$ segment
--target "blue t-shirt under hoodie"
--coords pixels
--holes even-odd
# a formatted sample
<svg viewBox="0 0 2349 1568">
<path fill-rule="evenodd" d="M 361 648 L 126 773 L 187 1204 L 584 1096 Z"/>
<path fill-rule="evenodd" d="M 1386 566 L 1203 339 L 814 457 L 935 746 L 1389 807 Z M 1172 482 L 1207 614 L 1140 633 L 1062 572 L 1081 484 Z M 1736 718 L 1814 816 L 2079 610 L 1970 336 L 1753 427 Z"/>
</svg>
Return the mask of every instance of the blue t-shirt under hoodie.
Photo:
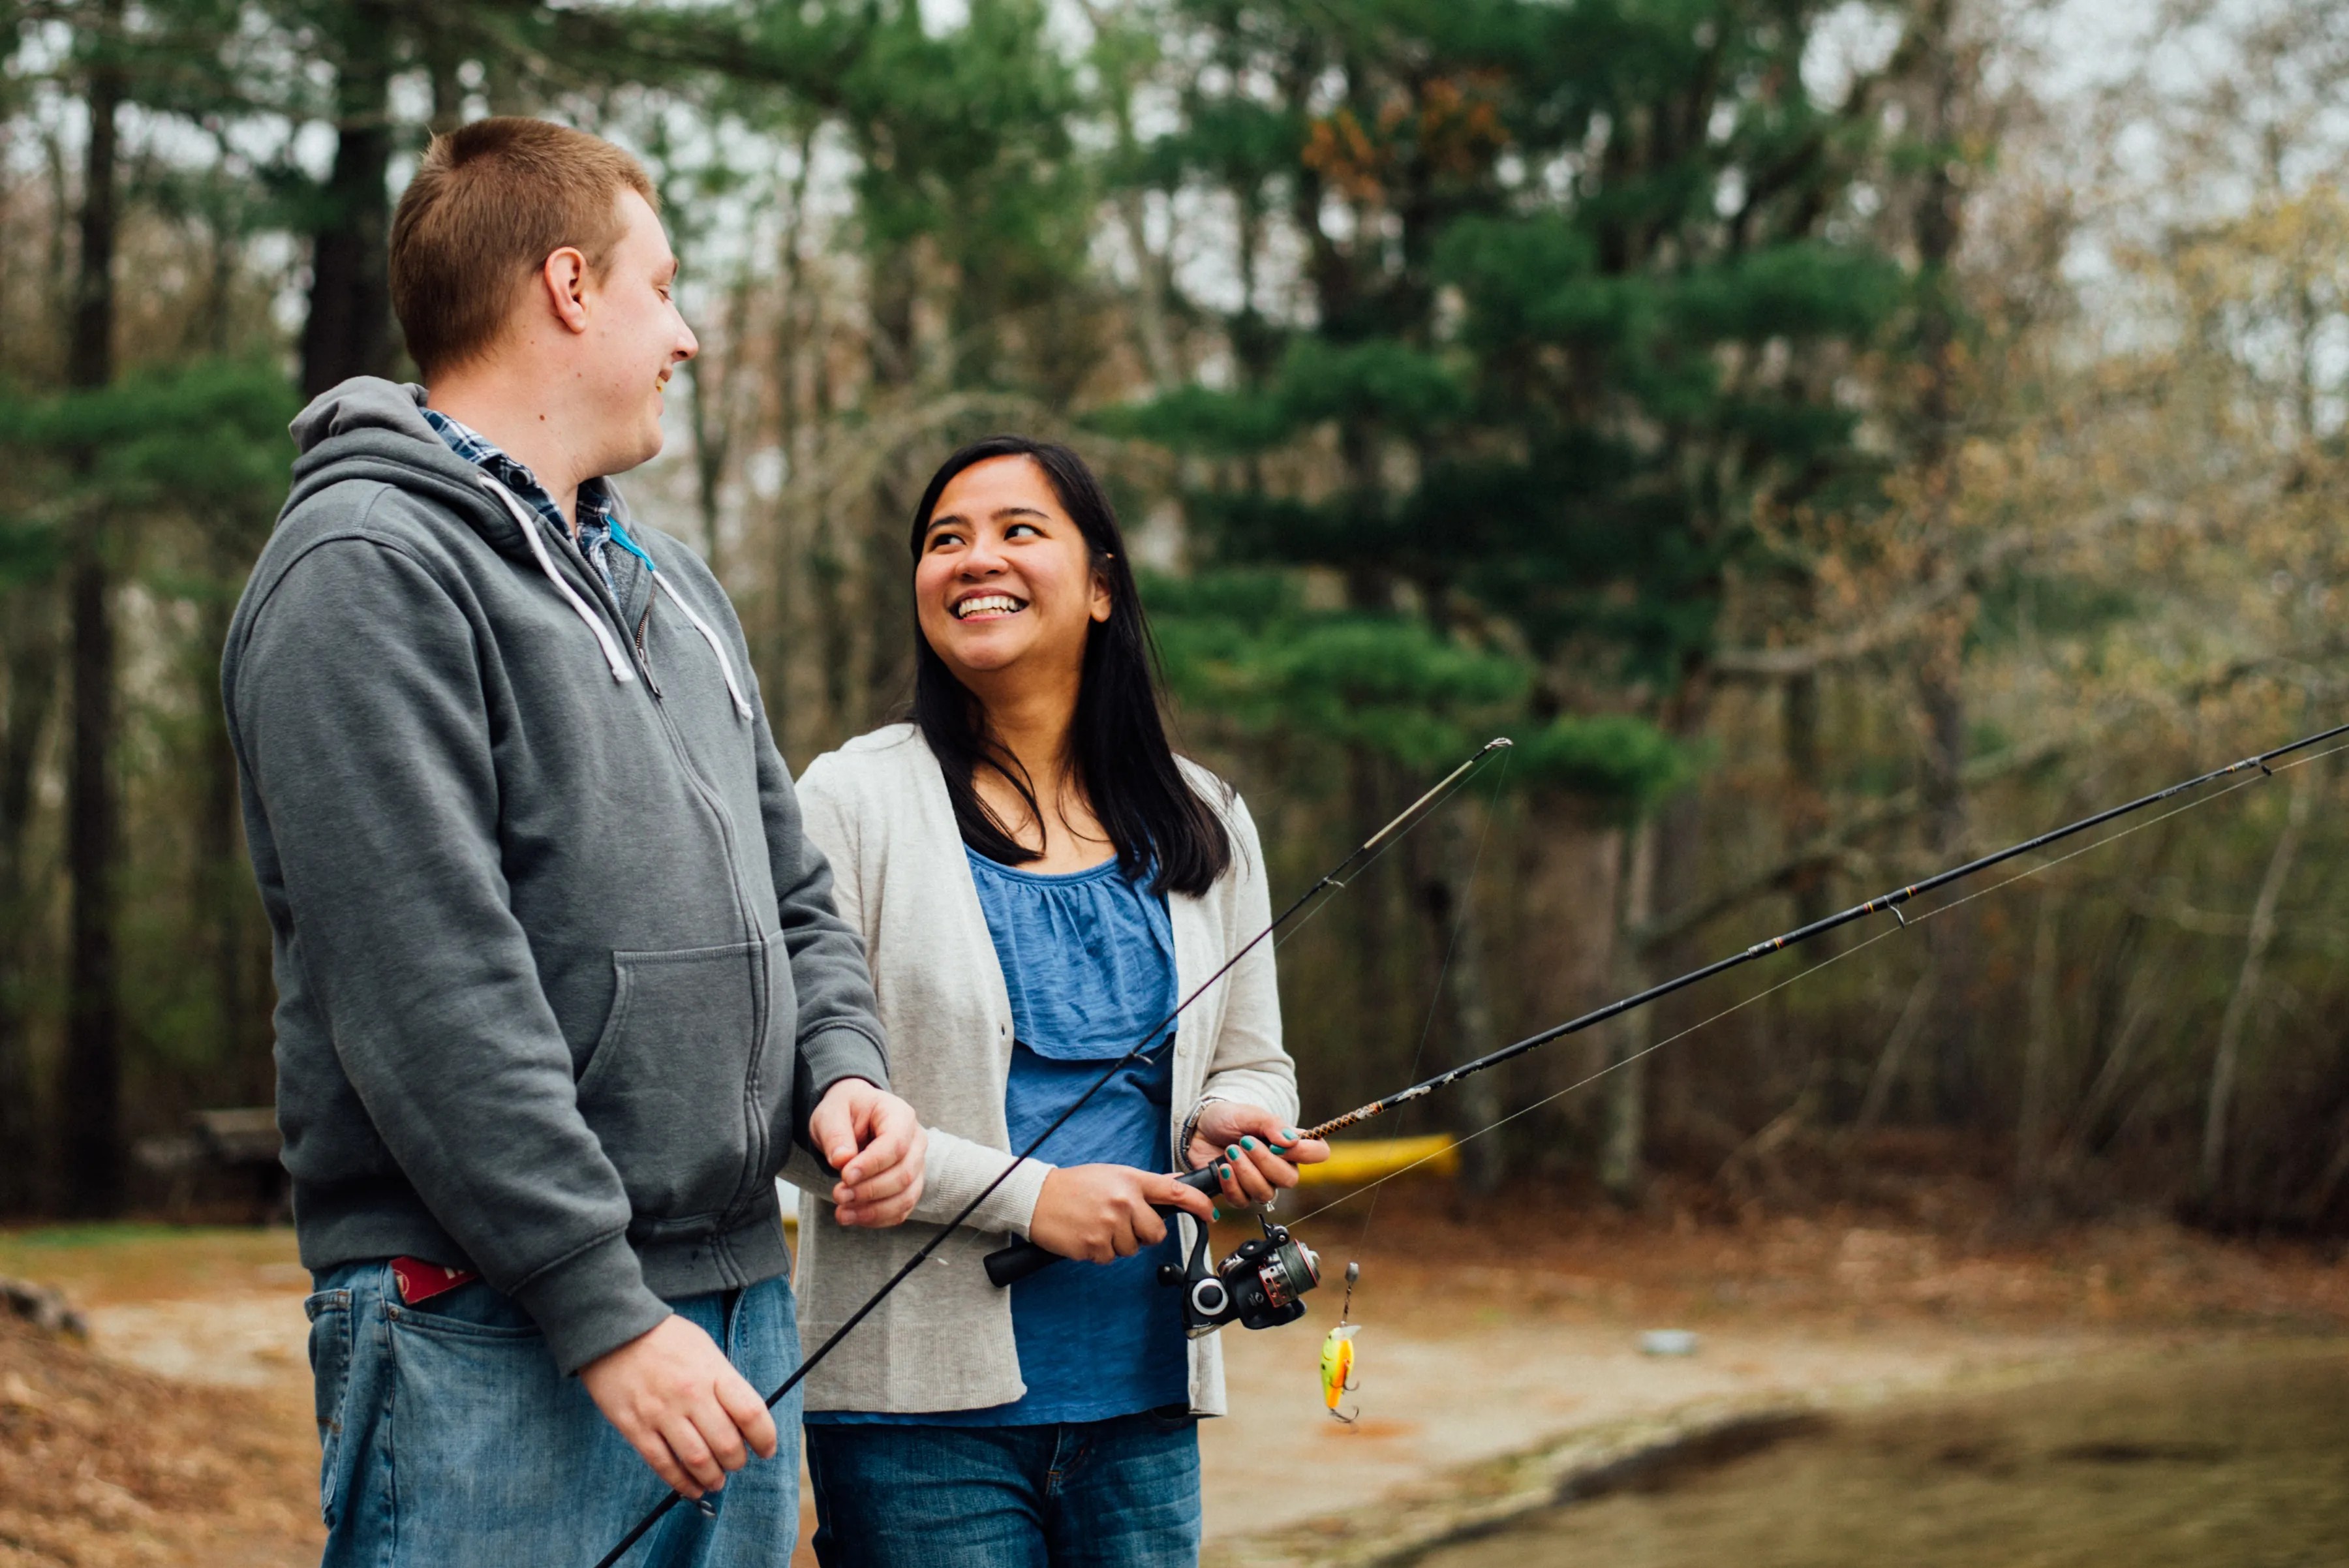
<svg viewBox="0 0 2349 1568">
<path fill-rule="evenodd" d="M 1170 919 L 1164 898 L 1112 861 L 1077 873 L 1050 876 L 1004 866 L 967 848 L 967 857 L 1009 995 L 1015 1039 L 1005 1102 L 1010 1147 L 1022 1149 L 1175 1006 L 1177 984 Z M 1094 1421 L 1188 1402 L 1188 1367 L 1179 1293 L 1156 1282 L 1157 1267 L 1180 1259 L 1173 1227 L 1166 1241 L 1106 1265 L 1063 1262 L 1010 1287 L 1014 1330 L 1025 1395 L 1013 1403 L 974 1410 L 901 1415 L 810 1412 L 807 1420 L 969 1425 L 1033 1425 Z M 1108 1163 L 1154 1170 L 1167 1169 L 1173 1051 L 1163 1046 L 1122 1071 L 1037 1150 L 1037 1158 L 1056 1166 Z"/>
</svg>

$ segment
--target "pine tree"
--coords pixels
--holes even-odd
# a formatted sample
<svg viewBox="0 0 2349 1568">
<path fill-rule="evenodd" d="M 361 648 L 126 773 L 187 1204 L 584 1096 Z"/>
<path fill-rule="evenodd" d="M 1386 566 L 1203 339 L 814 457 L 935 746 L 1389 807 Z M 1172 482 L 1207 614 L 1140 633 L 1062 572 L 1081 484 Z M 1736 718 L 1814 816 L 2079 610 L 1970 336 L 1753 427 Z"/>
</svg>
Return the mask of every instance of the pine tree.
<svg viewBox="0 0 2349 1568">
<path fill-rule="evenodd" d="M 1422 660 L 1427 677 L 1464 647 L 1522 664 L 1519 726 L 1531 739 L 1517 781 L 1652 801 L 1679 740 L 1695 737 L 1705 716 L 1705 663 L 1730 571 L 1763 549 L 1762 524 L 1805 508 L 1865 504 L 1874 478 L 1837 380 L 1903 303 L 1903 275 L 1849 218 L 1850 188 L 1878 151 L 1869 79 L 1826 104 L 1806 88 L 1801 69 L 1825 5 L 1616 0 L 1567 6 L 1487 0 L 1435 7 L 1360 0 L 1340 7 L 1193 0 L 1178 13 L 1201 37 L 1183 126 L 1154 151 L 1159 171 L 1229 197 L 1239 222 L 1239 303 L 1218 313 L 1231 359 L 1226 386 L 1191 385 L 1117 412 L 1107 424 L 1216 462 L 1186 501 L 1196 544 L 1213 561 L 1329 573 L 1371 636 L 1346 657 L 1355 673 Z M 1631 879 L 1653 904 L 1682 899 L 1692 835 L 1650 826 L 1632 857 L 1655 871 Z M 1640 1112 L 1637 1069 L 1622 1073 L 1609 1179 L 1625 1191 L 1637 1180 Z M 1267 299 L 1253 262 L 1282 239 L 1299 253 L 1291 300 Z M 1410 726 L 1385 726 L 1347 742 L 1394 753 Z M 1588 727 L 1593 710 L 1619 714 L 1602 732 Z"/>
</svg>

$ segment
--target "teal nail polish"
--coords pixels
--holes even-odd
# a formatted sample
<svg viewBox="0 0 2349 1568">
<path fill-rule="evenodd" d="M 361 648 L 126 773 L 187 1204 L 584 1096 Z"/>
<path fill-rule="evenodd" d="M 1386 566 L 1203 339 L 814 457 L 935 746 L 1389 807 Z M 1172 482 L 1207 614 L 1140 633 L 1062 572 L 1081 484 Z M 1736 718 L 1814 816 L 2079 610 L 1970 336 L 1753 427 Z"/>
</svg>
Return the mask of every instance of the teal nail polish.
<svg viewBox="0 0 2349 1568">
<path fill-rule="evenodd" d="M 1276 1154 L 1285 1157 L 1289 1151 L 1289 1146 L 1276 1144 L 1269 1145 Z"/>
<path fill-rule="evenodd" d="M 1231 1159 L 1237 1161 L 1240 1155 L 1240 1149 L 1237 1145 L 1227 1147 L 1226 1155 Z"/>
<path fill-rule="evenodd" d="M 1285 1129 L 1281 1137 L 1288 1143 L 1292 1145 L 1300 1140 L 1301 1135 L 1298 1129 L 1292 1127 Z"/>
<path fill-rule="evenodd" d="M 1226 1181 L 1231 1180 L 1233 1177 L 1233 1168 L 1228 1165 L 1218 1167 L 1218 1172 L 1220 1179 Z"/>
<path fill-rule="evenodd" d="M 1220 1208 L 1211 1208 L 1211 1219 L 1215 1220 L 1220 1220 L 1222 1217 Z"/>
<path fill-rule="evenodd" d="M 1241 1142 L 1241 1147 L 1252 1151 L 1257 1147 L 1255 1139 L 1251 1137 L 1244 1137 Z"/>
</svg>

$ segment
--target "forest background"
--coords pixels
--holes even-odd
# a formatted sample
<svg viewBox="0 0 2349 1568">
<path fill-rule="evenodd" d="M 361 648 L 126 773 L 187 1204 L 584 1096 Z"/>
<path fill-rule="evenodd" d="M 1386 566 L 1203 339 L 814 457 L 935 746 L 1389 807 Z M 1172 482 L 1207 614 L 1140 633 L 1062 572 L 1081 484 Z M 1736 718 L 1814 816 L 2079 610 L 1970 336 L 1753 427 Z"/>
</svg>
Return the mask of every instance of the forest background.
<svg viewBox="0 0 2349 1568">
<path fill-rule="evenodd" d="M 1108 475 L 1132 535 L 1188 747 L 1247 794 L 1285 894 L 1493 733 L 1517 746 L 1281 949 L 1282 988 L 1309 1111 L 1331 1112 L 1639 985 L 2002 842 L 2344 717 L 2349 477 L 2349 4 L 2240 0 L 2126 7 L 1969 0 L 716 0 L 634 5 L 489 0 L 7 0 L 0 156 L 0 1213 L 116 1213 L 165 1190 L 132 1152 L 203 1108 L 269 1099 L 268 942 L 244 858 L 215 677 L 227 616 L 283 495 L 292 411 L 347 375 L 406 371 L 382 276 L 388 212 L 429 133 L 490 112 L 550 114 L 636 149 L 662 187 L 701 351 L 673 397 L 668 452 L 628 483 L 638 509 L 705 552 L 742 607 L 767 699 L 793 765 L 890 716 L 908 690 L 908 512 L 931 468 L 959 440 L 1009 428 L 1072 441 Z M 2161 1204 L 2220 1228 L 2349 1230 L 2349 897 L 2340 763 L 2318 760 L 1899 931 L 1869 925 L 1478 1079 L 1402 1128 L 1469 1131 L 1466 1187 L 1543 1179 L 1698 1211 L 1892 1196 L 1929 1210 L 1943 1177 L 1991 1183 L 2022 1214 Z M 1647 1056 L 1643 1050 L 1785 979 L 1795 982 Z"/>
</svg>

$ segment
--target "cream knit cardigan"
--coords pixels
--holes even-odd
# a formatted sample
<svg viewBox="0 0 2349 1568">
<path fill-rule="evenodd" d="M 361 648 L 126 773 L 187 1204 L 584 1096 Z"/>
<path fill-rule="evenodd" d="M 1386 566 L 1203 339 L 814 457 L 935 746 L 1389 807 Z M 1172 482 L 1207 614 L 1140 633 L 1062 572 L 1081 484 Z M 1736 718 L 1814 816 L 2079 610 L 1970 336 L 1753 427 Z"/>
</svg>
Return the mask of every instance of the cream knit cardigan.
<svg viewBox="0 0 2349 1568">
<path fill-rule="evenodd" d="M 894 1090 L 913 1104 L 930 1131 L 924 1196 L 907 1224 L 878 1232 L 832 1222 L 829 1178 L 801 1150 L 784 1172 L 802 1190 L 795 1286 L 804 1349 L 819 1344 L 988 1183 L 1010 1165 L 1004 1106 L 1012 1044 L 1009 1001 L 938 763 L 911 724 L 879 729 L 815 760 L 796 786 L 807 836 L 830 857 L 839 913 L 862 934 L 871 963 Z M 981 1256 L 1026 1231 L 1049 1167 L 1030 1160 L 1012 1171 L 958 1236 L 877 1308 L 804 1383 L 807 1409 L 914 1413 L 994 1407 L 1022 1396 L 1008 1293 L 988 1282 Z M 1168 1156 L 1191 1109 L 1206 1097 L 1251 1102 L 1293 1121 L 1298 1108 L 1293 1064 L 1283 1049 L 1271 943 L 1260 944 L 1181 1016 L 1174 1043 Z M 1179 995 L 1186 995 L 1269 920 L 1268 881 L 1256 830 L 1243 805 L 1205 770 L 1185 761 L 1185 774 L 1223 819 L 1236 846 L 1232 867 L 1202 897 L 1169 896 Z M 1189 1341 L 1190 1397 L 1195 1413 L 1218 1416 L 1226 1409 L 1218 1335 Z"/>
</svg>

